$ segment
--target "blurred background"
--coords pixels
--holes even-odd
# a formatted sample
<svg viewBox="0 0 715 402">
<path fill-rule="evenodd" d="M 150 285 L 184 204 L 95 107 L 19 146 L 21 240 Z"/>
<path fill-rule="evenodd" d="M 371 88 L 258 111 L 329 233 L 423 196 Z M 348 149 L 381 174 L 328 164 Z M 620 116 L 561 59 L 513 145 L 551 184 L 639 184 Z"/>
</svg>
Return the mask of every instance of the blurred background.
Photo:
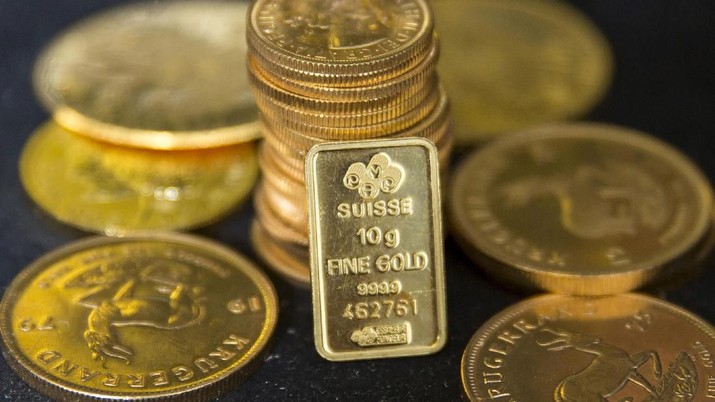
<svg viewBox="0 0 715 402">
<path fill-rule="evenodd" d="M 569 2 L 588 16 L 606 36 L 612 48 L 615 64 L 613 81 L 604 99 L 584 120 L 613 123 L 650 133 L 666 141 L 692 158 L 712 182 L 715 178 L 715 16 L 710 1 L 631 0 L 627 2 L 574 0 Z M 445 251 L 447 260 L 449 339 L 445 349 L 433 356 L 341 363 L 331 363 L 320 358 L 314 349 L 309 289 L 297 288 L 269 271 L 280 298 L 280 316 L 271 351 L 265 364 L 239 388 L 223 396 L 219 400 L 273 401 L 344 400 L 396 401 L 415 400 L 458 400 L 461 396 L 460 361 L 466 343 L 479 326 L 494 314 L 527 295 L 500 286 L 484 276 L 447 235 Z M 89 235 L 53 221 L 26 196 L 19 181 L 17 163 L 22 146 L 31 132 L 49 117 L 36 100 L 31 88 L 31 70 L 40 49 L 62 30 L 85 16 L 123 2 L 111 0 L 0 0 L 0 286 L 3 290 L 21 269 L 44 253 L 69 242 Z M 649 291 L 689 310 L 711 322 L 715 321 L 715 266 L 711 258 L 697 278 L 671 289 L 653 289 Z M 248 235 L 253 212 L 249 202 L 221 222 L 194 232 L 213 238 L 256 260 Z M 20 380 L 2 359 L 0 363 L 0 400 L 19 401 L 43 401 L 47 399 Z M 455 161 L 466 152 L 456 152 Z"/>
</svg>

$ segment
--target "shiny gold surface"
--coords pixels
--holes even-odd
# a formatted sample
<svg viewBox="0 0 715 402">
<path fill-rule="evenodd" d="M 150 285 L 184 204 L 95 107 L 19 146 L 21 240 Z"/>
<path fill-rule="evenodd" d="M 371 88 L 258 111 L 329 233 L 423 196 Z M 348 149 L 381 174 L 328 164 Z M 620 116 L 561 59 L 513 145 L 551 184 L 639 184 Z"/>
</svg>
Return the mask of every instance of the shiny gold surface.
<svg viewBox="0 0 715 402">
<path fill-rule="evenodd" d="M 595 124 L 571 124 L 534 129 L 499 139 L 467 158 L 452 178 L 449 210 L 454 234 L 480 266 L 499 278 L 521 286 L 534 287 L 560 293 L 596 295 L 624 292 L 680 272 L 681 267 L 692 262 L 692 255 L 711 225 L 712 190 L 707 180 L 692 162 L 676 150 L 652 137 L 625 128 Z"/>
<path fill-rule="evenodd" d="M 8 362 L 24 380 L 52 398 L 67 400 L 153 400 L 178 396 L 188 400 L 207 400 L 236 386 L 259 364 L 276 324 L 277 304 L 275 292 L 267 278 L 246 259 L 216 243 L 193 236 L 165 234 L 148 234 L 132 238 L 94 238 L 76 242 L 44 256 L 22 271 L 6 291 L 0 311 L 0 328 L 4 344 L 3 352 Z"/>
<path fill-rule="evenodd" d="M 39 96 L 60 124 L 74 131 L 106 142 L 153 149 L 189 149 L 213 147 L 252 140 L 260 136 L 257 109 L 251 95 L 247 74 L 244 69 L 246 48 L 245 39 L 247 4 L 240 2 L 187 2 L 142 3 L 121 7 L 98 15 L 73 26 L 48 46 L 38 60 L 35 69 L 35 87 Z"/>
<path fill-rule="evenodd" d="M 606 39 L 587 18 L 565 2 L 541 0 L 440 0 L 432 2 L 438 32 L 442 40 L 442 55 L 437 69 L 453 104 L 452 113 L 456 123 L 455 135 L 458 144 L 467 145 L 485 141 L 500 133 L 525 128 L 547 122 L 554 122 L 583 116 L 602 98 L 611 80 L 612 58 Z"/>
<path fill-rule="evenodd" d="M 554 295 L 540 296 L 523 301 L 499 313 L 478 330 L 468 344 L 462 359 L 461 372 L 465 393 L 471 401 L 501 400 L 508 401 L 672 401 L 687 402 L 706 401 L 713 397 L 711 381 L 715 376 L 713 353 L 715 349 L 715 331 L 711 325 L 679 307 L 650 297 L 633 294 L 625 294 L 600 298 L 582 298 Z"/>
<path fill-rule="evenodd" d="M 139 230 L 169 230 L 186 229 L 212 223 L 232 210 L 248 196 L 257 178 L 258 168 L 254 144 L 244 144 L 203 151 L 155 151 L 127 148 L 96 142 L 69 132 L 53 122 L 48 122 L 39 128 L 27 142 L 21 156 L 19 166 L 22 183 L 31 198 L 57 220 L 82 229 L 116 236 Z"/>
<path fill-rule="evenodd" d="M 432 39 L 432 17 L 426 2 L 422 0 L 379 0 L 371 3 L 342 0 L 328 2 L 313 0 L 297 2 L 289 0 L 261 0 L 254 2 L 249 11 L 247 38 L 249 49 L 257 55 L 256 60 L 274 75 L 302 82 L 314 82 L 322 85 L 336 87 L 366 85 L 396 76 L 411 68 L 423 57 Z"/>
<path fill-rule="evenodd" d="M 270 268 L 298 286 L 305 287 L 310 287 L 310 277 L 309 254 L 308 247 L 295 244 L 282 242 L 269 235 L 258 221 L 254 221 L 251 226 L 251 240 L 254 248 L 259 256 Z"/>
<path fill-rule="evenodd" d="M 312 148 L 306 159 L 306 179 L 308 190 L 315 345 L 319 353 L 328 360 L 349 360 L 392 357 L 433 353 L 440 350 L 446 340 L 446 319 L 442 232 L 437 150 L 431 142 L 416 138 L 376 141 L 348 142 L 323 144 Z"/>
</svg>

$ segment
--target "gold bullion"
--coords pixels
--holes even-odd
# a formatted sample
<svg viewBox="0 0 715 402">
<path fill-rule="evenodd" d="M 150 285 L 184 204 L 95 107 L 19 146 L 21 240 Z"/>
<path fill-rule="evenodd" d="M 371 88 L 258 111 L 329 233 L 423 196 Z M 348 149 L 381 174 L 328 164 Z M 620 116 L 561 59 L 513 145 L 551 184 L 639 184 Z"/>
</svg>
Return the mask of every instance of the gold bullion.
<svg viewBox="0 0 715 402">
<path fill-rule="evenodd" d="M 122 7 L 97 15 L 72 27 L 48 46 L 39 58 L 35 68 L 35 88 L 40 98 L 60 124 L 74 131 L 106 142 L 152 149 L 189 149 L 213 147 L 248 141 L 260 137 L 257 109 L 251 95 L 247 74 L 244 70 L 246 48 L 245 39 L 247 4 L 240 2 L 190 2 L 142 3 Z"/>
<path fill-rule="evenodd" d="M 635 131 L 615 126 L 583 123 L 544 127 L 501 138 L 468 157 L 452 178 L 449 209 L 454 233 L 477 262 L 495 276 L 521 286 L 534 287 L 560 293 L 594 295 L 624 292 L 678 273 L 682 266 L 692 261 L 692 255 L 710 227 L 712 192 L 707 180 L 694 164 L 676 150 L 654 138 Z"/>
<path fill-rule="evenodd" d="M 315 146 L 306 158 L 306 177 L 309 205 L 311 273 L 313 297 L 314 331 L 316 348 L 323 357 L 330 360 L 349 360 L 392 357 L 433 353 L 441 349 L 446 340 L 446 318 L 441 214 L 437 152 L 432 142 L 419 138 L 329 143 Z"/>
<path fill-rule="evenodd" d="M 270 268 L 286 278 L 293 283 L 303 287 L 310 286 L 309 252 L 307 247 L 291 243 L 282 242 L 269 235 L 258 221 L 254 220 L 251 229 L 251 238 L 254 248 L 258 255 Z"/>
<path fill-rule="evenodd" d="M 596 27 L 582 14 L 564 2 L 540 0 L 441 0 L 432 2 L 438 31 L 442 40 L 442 55 L 438 67 L 441 78 L 453 103 L 452 113 L 456 124 L 455 135 L 459 144 L 467 145 L 485 141 L 499 133 L 521 129 L 547 122 L 554 122 L 578 117 L 588 112 L 603 96 L 610 82 L 612 73 L 612 56 L 606 40 Z"/>
<path fill-rule="evenodd" d="M 266 277 L 249 261 L 217 243 L 193 236 L 173 234 L 148 234 L 136 237 L 114 238 L 102 237 L 78 241 L 46 255 L 36 261 L 18 275 L 5 293 L 0 311 L 0 329 L 4 343 L 3 353 L 8 363 L 27 382 L 50 397 L 65 400 L 156 400 L 171 397 L 182 397 L 188 400 L 208 400 L 237 386 L 260 364 L 276 324 L 278 306 L 274 289 Z"/>
<path fill-rule="evenodd" d="M 112 235 L 121 235 L 131 231 L 187 229 L 212 223 L 225 215 L 246 199 L 257 179 L 258 172 L 257 159 L 254 145 L 250 143 L 199 151 L 156 151 L 122 147 L 98 142 L 69 132 L 54 122 L 48 122 L 39 128 L 27 142 L 20 158 L 20 175 L 24 188 L 35 202 L 55 218 L 77 228 Z"/>
<path fill-rule="evenodd" d="M 521 302 L 499 313 L 480 328 L 471 339 L 462 357 L 461 374 L 465 393 L 471 401 L 501 400 L 506 401 L 657 401 L 701 402 L 714 397 L 712 383 L 715 373 L 713 354 L 715 350 L 715 331 L 710 324 L 679 307 L 648 296 L 633 293 L 597 298 L 585 298 L 557 295 L 538 296 Z"/>
<path fill-rule="evenodd" d="M 369 85 L 398 75 L 410 69 L 424 57 L 432 41 L 433 22 L 427 3 L 423 0 L 381 0 L 374 4 L 353 1 L 327 2 L 318 1 L 260 0 L 253 3 L 249 11 L 247 38 L 249 50 L 259 56 L 255 59 L 272 75 L 283 77 L 293 81 L 314 83 L 325 86 L 344 87 Z"/>
</svg>

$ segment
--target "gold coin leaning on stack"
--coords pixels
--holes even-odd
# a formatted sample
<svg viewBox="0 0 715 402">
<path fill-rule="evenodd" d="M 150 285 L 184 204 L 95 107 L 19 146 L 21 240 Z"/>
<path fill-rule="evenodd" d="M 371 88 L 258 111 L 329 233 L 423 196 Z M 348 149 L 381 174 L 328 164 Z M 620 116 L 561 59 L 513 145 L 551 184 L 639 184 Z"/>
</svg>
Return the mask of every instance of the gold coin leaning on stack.
<svg viewBox="0 0 715 402">
<path fill-rule="evenodd" d="M 61 400 L 208 400 L 237 386 L 261 365 L 276 324 L 278 304 L 272 284 L 252 263 L 229 249 L 214 242 L 193 236 L 174 234 L 146 234 L 119 238 L 99 237 L 78 241 L 43 256 L 20 273 L 5 292 L 0 310 L 0 332 L 2 336 L 3 354 L 10 366 L 28 383 L 50 397 Z"/>
<path fill-rule="evenodd" d="M 689 159 L 671 147 L 654 138 L 632 130 L 610 125 L 581 123 L 540 127 L 500 138 L 471 155 L 458 167 L 451 184 L 449 212 L 454 236 L 477 263 L 491 274 L 513 285 L 575 295 L 599 295 L 621 293 L 649 284 L 687 274 L 707 245 L 712 223 L 713 194 L 707 179 Z"/>
<path fill-rule="evenodd" d="M 258 0 L 249 9 L 247 32 L 249 77 L 265 129 L 264 142 L 259 152 L 259 163 L 265 175 L 254 199 L 257 215 L 253 230 L 253 242 L 258 252 L 267 263 L 294 280 L 307 284 L 310 280 L 307 255 L 308 233 L 304 159 L 311 147 L 323 142 L 419 136 L 426 138 L 437 144 L 441 166 L 446 166 L 453 143 L 450 131 L 449 104 L 435 72 L 439 51 L 439 41 L 434 33 L 431 11 L 424 0 L 383 0 L 374 8 L 359 2 L 293 2 L 286 0 Z M 275 250 L 282 247 L 283 253 L 277 257 Z"/>
<path fill-rule="evenodd" d="M 261 126 L 246 75 L 235 69 L 245 63 L 245 18 L 247 3 L 203 2 L 142 3 L 117 8 L 89 18 L 68 29 L 46 48 L 36 63 L 34 81 L 37 95 L 51 112 L 56 123 L 48 123 L 28 142 L 20 166 L 23 184 L 34 201 L 54 217 L 75 227 L 116 235 L 137 230 L 158 229 L 186 229 L 213 222 L 246 198 L 257 177 L 255 148 L 245 143 L 259 137 Z M 72 204 L 69 189 L 76 190 L 79 202 Z M 47 151 L 59 147 L 57 153 Z"/>
</svg>

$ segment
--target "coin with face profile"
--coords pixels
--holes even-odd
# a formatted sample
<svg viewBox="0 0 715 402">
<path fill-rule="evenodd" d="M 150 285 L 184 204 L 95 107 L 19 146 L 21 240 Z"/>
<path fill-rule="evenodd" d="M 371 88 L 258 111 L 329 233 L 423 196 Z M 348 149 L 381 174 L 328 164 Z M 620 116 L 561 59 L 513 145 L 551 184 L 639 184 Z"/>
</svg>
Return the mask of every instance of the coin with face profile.
<svg viewBox="0 0 715 402">
<path fill-rule="evenodd" d="M 499 139 L 468 157 L 458 169 L 452 180 L 449 211 L 455 236 L 480 266 L 499 278 L 516 285 L 561 293 L 594 295 L 620 293 L 676 274 L 691 261 L 711 225 L 712 190 L 706 178 L 690 160 L 672 148 L 656 139 L 625 128 L 595 124 L 571 124 L 538 128 Z"/>
<path fill-rule="evenodd" d="M 669 401 L 688 402 L 705 401 L 715 397 L 711 382 L 715 375 L 715 330 L 710 324 L 675 305 L 645 295 L 623 294 L 603 297 L 577 297 L 557 295 L 545 295 L 527 299 L 497 314 L 480 328 L 470 340 L 462 357 L 461 372 L 464 393 L 472 401 L 498 400 L 509 401 Z"/>
<path fill-rule="evenodd" d="M 75 242 L 41 257 L 17 276 L 6 291 L 0 309 L 0 327 L 4 356 L 10 366 L 29 384 L 50 397 L 63 400 L 161 400 L 169 398 L 187 400 L 208 400 L 235 387 L 257 368 L 275 328 L 278 308 L 275 291 L 269 281 L 251 262 L 218 243 L 193 236 L 174 234 L 145 234 L 133 237 L 96 237 Z"/>
<path fill-rule="evenodd" d="M 55 219 L 81 229 L 111 235 L 121 235 L 131 232 L 150 230 L 177 230 L 193 228 L 215 222 L 231 211 L 247 198 L 257 178 L 258 170 L 255 146 L 251 143 L 198 151 L 157 151 L 123 147 L 99 142 L 71 133 L 54 122 L 47 122 L 36 131 L 26 144 L 21 156 L 19 165 L 22 184 L 32 199 Z"/>
<path fill-rule="evenodd" d="M 260 125 L 245 69 L 245 17 L 248 6 L 245 2 L 202 1 L 198 2 L 147 2 L 123 6 L 91 17 L 70 28 L 51 43 L 37 59 L 34 75 L 34 85 L 39 98 L 60 124 L 83 135 L 106 142 L 151 149 L 191 149 L 215 147 L 249 141 L 260 137 Z"/>
</svg>

